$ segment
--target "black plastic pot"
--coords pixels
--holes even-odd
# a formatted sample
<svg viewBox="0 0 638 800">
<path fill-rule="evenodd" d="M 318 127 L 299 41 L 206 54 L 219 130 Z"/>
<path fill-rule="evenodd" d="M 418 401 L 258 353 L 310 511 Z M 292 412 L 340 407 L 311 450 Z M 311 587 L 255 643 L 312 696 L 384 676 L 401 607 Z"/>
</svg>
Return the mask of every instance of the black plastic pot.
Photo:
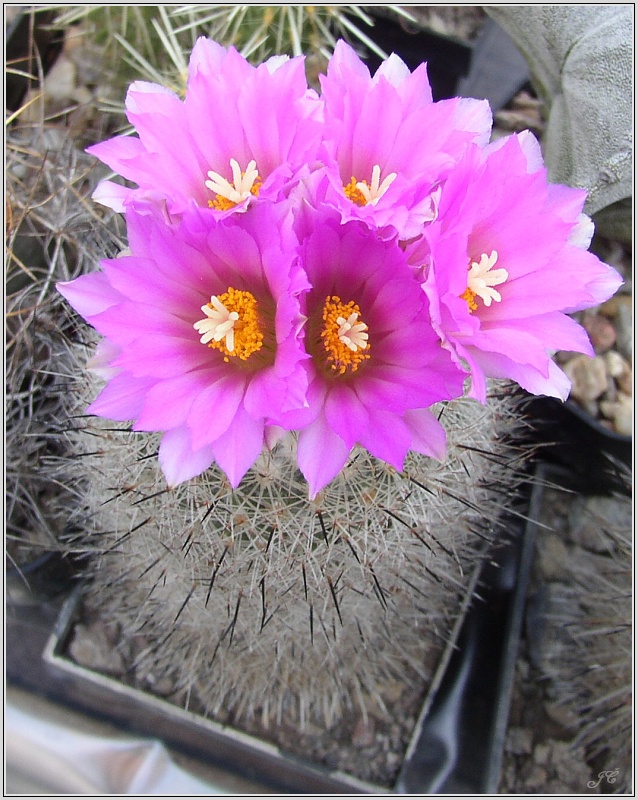
<svg viewBox="0 0 638 800">
<path fill-rule="evenodd" d="M 536 486 L 529 509 L 527 502 L 507 518 L 507 538 L 476 570 L 473 600 L 451 637 L 426 700 L 393 791 L 397 793 L 462 792 L 496 792 L 498 784 L 512 682 L 535 531 L 533 522 L 523 523 L 523 517 L 533 517 L 540 489 Z M 47 622 L 40 619 L 37 636 L 32 635 L 38 610 L 30 609 L 23 619 L 14 614 L 7 629 L 7 679 L 14 684 L 44 694 L 62 704 L 116 724 L 120 728 L 163 740 L 167 745 L 209 764 L 255 781 L 272 791 L 333 794 L 386 793 L 388 787 L 379 787 L 283 753 L 278 748 L 239 731 L 215 723 L 73 663 L 65 653 L 81 598 L 79 589 L 68 598 L 48 636 L 44 636 Z M 50 621 L 50 605 L 44 608 Z"/>
<path fill-rule="evenodd" d="M 530 423 L 529 440 L 536 445 L 539 458 L 548 462 L 568 468 L 562 479 L 570 484 L 569 488 L 585 493 L 627 491 L 627 471 L 633 468 L 633 437 L 611 432 L 575 403 L 570 401 L 564 402 L 548 397 L 529 397 L 525 404 L 525 414 Z"/>
<path fill-rule="evenodd" d="M 8 567 L 5 572 L 6 590 L 6 599 L 8 608 L 27 605 L 36 605 L 46 600 L 50 600 L 68 592 L 73 585 L 76 569 L 70 558 L 61 553 L 47 551 L 35 556 L 29 562 L 21 565 Z"/>
<path fill-rule="evenodd" d="M 525 60 L 508 34 L 490 18 L 486 19 L 475 41 L 471 43 L 408 23 L 381 7 L 372 7 L 367 10 L 374 20 L 374 26 L 366 31 L 366 35 L 387 53 L 397 53 L 412 71 L 425 61 L 435 101 L 458 96 L 462 96 L 488 100 L 493 111 L 499 110 L 522 88 L 529 83 L 529 71 Z M 365 61 L 373 72 L 381 63 L 381 59 L 375 54 L 368 54 Z"/>
<path fill-rule="evenodd" d="M 62 47 L 62 35 L 50 27 L 56 13 L 52 10 L 43 9 L 36 11 L 30 10 L 19 11 L 8 28 L 6 35 L 5 57 L 6 61 L 5 86 L 5 107 L 12 112 L 18 110 L 28 89 L 37 85 L 39 70 L 46 74 L 61 51 Z"/>
</svg>

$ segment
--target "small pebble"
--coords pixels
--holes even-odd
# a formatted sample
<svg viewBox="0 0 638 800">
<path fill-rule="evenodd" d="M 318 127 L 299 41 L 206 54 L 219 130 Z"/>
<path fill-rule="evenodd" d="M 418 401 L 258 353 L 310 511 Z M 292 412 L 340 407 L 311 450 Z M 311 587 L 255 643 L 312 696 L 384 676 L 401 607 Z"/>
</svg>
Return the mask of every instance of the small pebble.
<svg viewBox="0 0 638 800">
<path fill-rule="evenodd" d="M 633 362 L 633 321 L 632 298 L 627 296 L 628 303 L 619 304 L 618 312 L 615 319 L 616 325 L 616 329 L 617 349 L 628 361 Z"/>
<path fill-rule="evenodd" d="M 505 747 L 507 751 L 515 755 L 526 755 L 532 752 L 533 737 L 531 729 L 520 727 L 510 727 L 508 733 Z"/>
<path fill-rule="evenodd" d="M 618 316 L 620 307 L 623 306 L 628 306 L 631 310 L 632 300 L 631 296 L 621 293 L 617 293 L 599 307 L 599 312 L 609 319 L 614 319 Z"/>
<path fill-rule="evenodd" d="M 601 396 L 600 401 L 616 402 L 618 393 L 618 389 L 615 380 L 608 374 L 607 381 L 607 387 L 605 391 Z"/>
<path fill-rule="evenodd" d="M 572 384 L 571 397 L 578 402 L 585 404 L 597 399 L 605 390 L 607 386 L 607 374 L 605 362 L 601 356 L 591 358 L 585 355 L 577 355 L 565 364 L 563 368 Z"/>
<path fill-rule="evenodd" d="M 106 627 L 99 624 L 88 626 L 80 624 L 75 626 L 73 638 L 69 646 L 69 651 L 73 659 L 80 665 L 118 676 L 124 674 L 125 670 L 124 661 L 121 654 L 115 649 L 110 641 Z"/>
<path fill-rule="evenodd" d="M 580 724 L 580 720 L 577 713 L 567 706 L 555 703 L 547 702 L 544 705 L 544 709 L 548 717 L 562 728 L 567 731 L 575 732 L 578 728 Z M 552 761 L 556 761 L 556 749 L 552 748 Z"/>
<path fill-rule="evenodd" d="M 366 747 L 372 744 L 375 740 L 375 727 L 373 718 L 369 716 L 367 719 L 362 716 L 360 716 L 356 724 L 352 737 L 352 744 L 356 747 Z"/>
<path fill-rule="evenodd" d="M 550 748 L 548 744 L 542 743 L 538 743 L 534 748 L 533 754 L 535 763 L 541 765 L 545 765 L 548 763 L 550 756 Z"/>
<path fill-rule="evenodd" d="M 547 771 L 540 766 L 534 765 L 526 779 L 526 785 L 530 790 L 543 788 L 547 781 Z"/>
<path fill-rule="evenodd" d="M 597 354 L 601 354 L 609 350 L 614 344 L 616 340 L 616 331 L 614 326 L 611 321 L 602 315 L 597 314 L 592 316 L 586 316 L 583 320 L 583 326 L 587 331 L 595 351 Z"/>
<path fill-rule="evenodd" d="M 72 61 L 64 55 L 61 55 L 55 62 L 45 77 L 44 82 L 44 92 L 48 99 L 60 102 L 68 101 L 73 95 L 76 85 L 76 68 Z"/>
<path fill-rule="evenodd" d="M 617 378 L 617 383 L 620 390 L 627 396 L 632 397 L 633 395 L 633 372 L 631 366 L 627 371 Z"/>
<path fill-rule="evenodd" d="M 564 576 L 569 557 L 568 550 L 560 537 L 552 533 L 546 533 L 538 543 L 538 555 L 539 565 L 541 573 L 546 580 L 551 581 Z"/>
<path fill-rule="evenodd" d="M 603 355 L 608 375 L 615 379 L 620 377 L 626 373 L 631 371 L 631 367 L 621 354 L 615 350 L 611 350 Z"/>
<path fill-rule="evenodd" d="M 631 397 L 620 392 L 615 402 L 602 401 L 600 404 L 601 413 L 608 419 L 613 421 L 614 430 L 621 435 L 631 436 L 633 432 L 633 425 L 634 415 L 633 402 Z"/>
</svg>

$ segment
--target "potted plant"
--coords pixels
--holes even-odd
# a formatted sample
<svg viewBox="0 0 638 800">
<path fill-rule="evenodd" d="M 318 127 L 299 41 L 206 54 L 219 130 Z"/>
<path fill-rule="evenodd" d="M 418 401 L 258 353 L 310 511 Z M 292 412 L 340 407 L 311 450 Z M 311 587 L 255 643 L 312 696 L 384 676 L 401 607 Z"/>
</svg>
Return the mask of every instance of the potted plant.
<svg viewBox="0 0 638 800">
<path fill-rule="evenodd" d="M 507 433 L 516 420 L 510 391 L 490 381 L 510 377 L 537 391 L 561 394 L 566 384 L 545 355 L 549 340 L 588 350 L 581 331 L 565 322 L 564 309 L 609 296 L 619 283 L 615 273 L 582 248 L 581 194 L 563 188 L 564 206 L 543 178 L 537 145 L 525 134 L 488 148 L 490 117 L 486 103 L 465 100 L 432 103 L 423 69 L 410 73 L 396 56 L 387 59 L 373 79 L 348 45 L 339 42 L 319 94 L 307 90 L 301 61 L 276 58 L 258 67 L 210 40 L 196 42 L 185 101 L 161 86 L 132 85 L 127 110 L 140 138 L 119 136 L 90 150 L 134 185 L 103 180 L 93 196 L 125 217 L 130 249 L 102 262 L 102 271 L 57 284 L 65 299 L 103 335 L 89 364 L 105 387 L 81 376 L 66 398 L 70 420 L 90 401 L 89 418 L 70 427 L 67 439 L 78 457 L 69 464 L 82 501 L 64 539 L 70 549 L 90 557 L 91 584 L 70 652 L 96 612 L 116 623 L 110 634 L 130 680 L 217 718 L 275 736 L 288 751 L 316 724 L 387 752 L 390 739 L 404 749 L 426 695 L 431 703 L 478 581 L 478 569 L 500 529 L 525 456 L 507 445 Z M 517 197 L 522 184 L 536 201 L 539 220 L 563 220 L 548 238 L 580 275 L 568 288 L 560 281 L 521 318 L 527 281 L 517 268 Z M 399 767 L 396 757 L 353 778 L 371 786 L 381 770 L 391 785 Z M 532 260 L 531 281 L 551 280 L 553 260 L 541 250 Z M 342 773 L 349 751 L 324 746 L 323 763 Z M 387 137 L 366 136 L 365 131 L 390 110 Z M 85 339 L 69 345 L 74 358 L 86 351 Z M 397 701 L 407 720 L 388 716 Z M 468 380 L 474 397 L 462 397 Z"/>
</svg>

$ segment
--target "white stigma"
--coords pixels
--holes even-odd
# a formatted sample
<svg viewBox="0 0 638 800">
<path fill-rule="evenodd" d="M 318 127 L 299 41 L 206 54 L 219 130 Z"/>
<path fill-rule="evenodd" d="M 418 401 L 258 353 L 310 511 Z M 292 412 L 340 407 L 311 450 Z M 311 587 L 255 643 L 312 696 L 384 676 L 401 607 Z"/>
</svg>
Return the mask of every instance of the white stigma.
<svg viewBox="0 0 638 800">
<path fill-rule="evenodd" d="M 380 165 L 375 165 L 372 170 L 372 176 L 370 186 L 364 181 L 356 183 L 356 187 L 360 190 L 365 199 L 367 204 L 375 205 L 387 190 L 392 183 L 397 178 L 397 173 L 392 173 L 387 176 L 380 185 L 379 183 L 381 174 Z"/>
<path fill-rule="evenodd" d="M 230 312 L 216 296 L 212 296 L 210 302 L 213 308 L 208 304 L 201 307 L 202 312 L 206 313 L 206 318 L 194 323 L 193 327 L 201 334 L 200 343 L 206 344 L 213 340 L 218 341 L 225 337 L 225 346 L 229 352 L 233 352 L 234 348 L 234 328 L 235 324 L 239 319 L 239 314 L 234 311 Z"/>
<path fill-rule="evenodd" d="M 368 328 L 363 322 L 357 323 L 358 313 L 354 312 L 346 319 L 340 316 L 336 320 L 340 327 L 337 334 L 340 341 L 348 347 L 351 351 L 355 352 L 359 349 L 365 349 L 367 346 L 368 335 L 366 332 Z"/>
<path fill-rule="evenodd" d="M 240 203 L 252 196 L 251 190 L 259 176 L 255 160 L 250 160 L 243 174 L 238 163 L 235 159 L 230 159 L 230 163 L 232 171 L 233 183 L 231 183 L 222 176 L 212 170 L 207 173 L 210 180 L 205 181 L 206 187 L 220 196 L 223 197 L 236 204 Z"/>
<path fill-rule="evenodd" d="M 493 269 L 498 257 L 497 251 L 493 250 L 488 258 L 486 253 L 482 254 L 479 262 L 471 262 L 470 268 L 468 274 L 468 287 L 474 294 L 479 296 L 487 307 L 491 306 L 492 300 L 500 302 L 502 298 L 499 292 L 492 288 L 505 282 L 508 278 L 508 272 L 503 268 Z"/>
</svg>

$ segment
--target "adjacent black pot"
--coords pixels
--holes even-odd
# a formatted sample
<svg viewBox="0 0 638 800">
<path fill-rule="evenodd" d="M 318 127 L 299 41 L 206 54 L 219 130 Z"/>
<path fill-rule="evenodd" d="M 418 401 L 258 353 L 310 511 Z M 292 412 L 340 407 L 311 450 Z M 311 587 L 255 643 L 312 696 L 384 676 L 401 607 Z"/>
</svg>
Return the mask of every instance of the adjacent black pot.
<svg viewBox="0 0 638 800">
<path fill-rule="evenodd" d="M 62 34 L 50 27 L 55 15 L 55 10 L 42 9 L 38 11 L 19 11 L 7 29 L 5 51 L 6 66 L 5 79 L 5 107 L 12 112 L 18 110 L 29 88 L 37 86 L 39 67 L 46 74 L 62 49 Z"/>
<path fill-rule="evenodd" d="M 539 459 L 567 468 L 561 473 L 571 489 L 587 494 L 626 491 L 627 483 L 627 473 L 631 471 L 633 460 L 633 438 L 610 431 L 575 403 L 570 401 L 564 402 L 548 397 L 529 397 L 525 404 L 525 412 L 530 424 L 528 440 L 536 446 Z"/>
<path fill-rule="evenodd" d="M 68 592 L 73 585 L 77 567 L 69 557 L 59 552 L 46 551 L 34 557 L 27 563 L 16 566 L 7 567 L 5 571 L 6 600 L 8 608 L 13 608 L 26 605 L 35 605 L 55 598 Z"/>
<path fill-rule="evenodd" d="M 521 89 L 529 83 L 530 78 L 527 63 L 508 34 L 490 18 L 486 18 L 476 39 L 471 43 L 452 36 L 443 34 L 409 23 L 383 7 L 366 8 L 374 21 L 374 26 L 365 32 L 386 53 L 397 53 L 412 71 L 425 61 L 434 101 L 460 96 L 489 100 L 493 112 L 499 110 Z M 376 54 L 368 54 L 365 61 L 373 72 L 382 62 Z"/>
</svg>

